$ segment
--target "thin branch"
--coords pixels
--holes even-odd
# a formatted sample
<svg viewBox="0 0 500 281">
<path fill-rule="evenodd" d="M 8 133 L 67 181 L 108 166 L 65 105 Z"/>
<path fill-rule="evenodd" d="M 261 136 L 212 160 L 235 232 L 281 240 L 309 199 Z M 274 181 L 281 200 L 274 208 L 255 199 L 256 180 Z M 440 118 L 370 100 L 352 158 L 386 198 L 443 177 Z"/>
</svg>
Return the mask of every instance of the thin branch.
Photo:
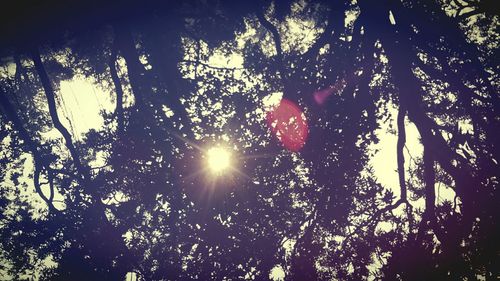
<svg viewBox="0 0 500 281">
<path fill-rule="evenodd" d="M 459 15 L 457 17 L 459 20 L 463 20 L 473 16 L 476 15 L 480 14 L 483 12 L 479 9 L 476 9 Z"/>
<path fill-rule="evenodd" d="M 70 177 L 76 180 L 81 180 L 73 173 L 69 172 L 62 169 L 53 168 L 51 167 L 47 167 L 47 169 L 49 169 L 54 176 L 54 173 L 59 174 L 65 175 Z"/>
<path fill-rule="evenodd" d="M 401 200 L 406 201 L 407 197 L 407 190 L 405 178 L 405 174 L 404 161 L 405 163 L 404 154 L 404 150 L 406 139 L 405 124 L 406 108 L 400 102 L 400 106 L 397 118 L 398 135 L 397 146 L 397 162 L 398 168 L 399 182 L 401 193 Z"/>
<path fill-rule="evenodd" d="M 123 131 L 124 118 L 123 117 L 123 98 L 124 94 L 122 86 L 117 71 L 116 67 L 118 47 L 118 40 L 115 39 L 112 47 L 111 48 L 111 56 L 108 65 L 113 83 L 115 88 L 116 94 L 116 105 L 115 112 L 117 120 L 117 129 L 119 133 Z"/>
<path fill-rule="evenodd" d="M 41 188 L 40 180 L 40 176 L 42 168 L 40 164 L 40 163 L 35 161 L 34 174 L 34 186 L 36 191 L 44 202 L 46 203 L 49 208 L 49 211 L 60 211 L 54 207 L 53 202 L 53 192 L 52 188 L 53 188 L 52 184 L 50 185 L 51 187 L 51 191 L 48 199 L 47 197 L 46 197 Z"/>
<path fill-rule="evenodd" d="M 192 64 L 200 65 L 208 68 L 220 70 L 227 70 L 231 71 L 238 70 L 245 70 L 245 68 L 231 67 L 219 67 L 210 65 L 206 63 L 200 61 L 190 60 L 182 60 L 181 63 Z"/>
<path fill-rule="evenodd" d="M 48 169 L 47 174 L 49 181 L 49 192 L 50 190 L 49 198 L 48 198 L 50 202 L 53 202 L 55 194 L 54 189 L 55 191 L 54 182 L 54 177 L 52 173 L 53 172 L 49 170 Z"/>
<path fill-rule="evenodd" d="M 410 201 L 400 199 L 393 204 L 388 205 L 382 209 L 378 209 L 370 218 L 362 222 L 362 223 L 358 225 L 354 232 L 351 233 L 347 235 L 342 243 L 344 245 L 354 234 L 358 233 L 356 230 L 361 230 L 365 227 L 372 227 L 374 232 L 376 224 L 379 222 L 379 217 L 383 215 L 384 213 L 389 212 L 397 208 L 402 204 L 406 204 L 407 208 L 407 213 L 409 220 L 410 227 L 412 224 L 412 220 L 413 222 L 411 215 L 413 207 L 412 206 L 409 202 Z"/>
<path fill-rule="evenodd" d="M 409 156 L 411 161 L 413 161 L 413 163 L 414 163 L 418 162 L 416 160 L 412 155 L 409 149 L 406 144 L 404 146 L 406 151 Z"/>
<path fill-rule="evenodd" d="M 435 217 L 435 197 L 436 199 L 435 190 L 435 177 L 434 160 L 433 155 L 429 147 L 430 144 L 426 143 L 424 145 L 424 153 L 423 158 L 424 170 L 425 192 L 425 210 L 424 217 L 429 221 L 434 221 Z"/>
<path fill-rule="evenodd" d="M 277 58 L 280 63 L 282 62 L 283 58 L 283 54 L 281 40 L 278 29 L 268 20 L 265 17 L 261 9 L 257 9 L 256 11 L 256 15 L 258 19 L 262 26 L 268 30 L 272 35 L 275 45 L 275 49 L 277 54 Z"/>
<path fill-rule="evenodd" d="M 389 211 L 391 211 L 397 208 L 402 204 L 409 204 L 409 202 L 407 200 L 399 199 L 396 203 L 389 205 L 381 209 L 380 209 L 376 212 L 375 213 L 368 222 L 371 223 L 375 222 L 381 215 Z"/>
<path fill-rule="evenodd" d="M 457 6 L 461 8 L 463 8 L 468 7 L 462 3 L 461 2 L 460 0 L 452 0 L 452 4 L 453 3 Z"/>
</svg>

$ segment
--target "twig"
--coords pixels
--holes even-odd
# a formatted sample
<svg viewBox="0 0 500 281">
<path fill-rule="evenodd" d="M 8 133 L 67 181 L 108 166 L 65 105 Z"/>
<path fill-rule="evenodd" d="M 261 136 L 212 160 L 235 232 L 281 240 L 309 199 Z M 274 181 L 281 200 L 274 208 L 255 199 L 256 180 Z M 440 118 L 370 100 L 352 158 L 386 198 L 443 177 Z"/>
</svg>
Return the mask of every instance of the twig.
<svg viewBox="0 0 500 281">
<path fill-rule="evenodd" d="M 245 68 L 231 67 L 219 67 L 210 65 L 206 63 L 200 61 L 190 60 L 182 60 L 181 63 L 187 63 L 199 65 L 209 68 L 220 70 L 227 70 L 231 71 L 240 70 L 245 70 Z"/>
</svg>

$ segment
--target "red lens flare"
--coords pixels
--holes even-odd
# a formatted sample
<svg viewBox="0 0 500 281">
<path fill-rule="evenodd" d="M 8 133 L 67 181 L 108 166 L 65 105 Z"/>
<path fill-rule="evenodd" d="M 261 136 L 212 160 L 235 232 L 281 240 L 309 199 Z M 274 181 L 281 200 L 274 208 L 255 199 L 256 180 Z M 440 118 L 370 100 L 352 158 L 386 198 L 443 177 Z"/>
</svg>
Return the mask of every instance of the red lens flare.
<svg viewBox="0 0 500 281">
<path fill-rule="evenodd" d="M 313 95 L 315 102 L 319 105 L 324 105 L 326 101 L 332 94 L 339 93 L 344 89 L 346 85 L 346 81 L 342 79 L 333 85 L 325 89 L 314 92 Z"/>
<path fill-rule="evenodd" d="M 267 123 L 273 133 L 287 149 L 295 152 L 299 151 L 305 144 L 308 134 L 308 126 L 306 118 L 302 110 L 293 102 L 283 98 L 278 105 L 274 106 L 271 110 L 267 112 Z"/>
</svg>

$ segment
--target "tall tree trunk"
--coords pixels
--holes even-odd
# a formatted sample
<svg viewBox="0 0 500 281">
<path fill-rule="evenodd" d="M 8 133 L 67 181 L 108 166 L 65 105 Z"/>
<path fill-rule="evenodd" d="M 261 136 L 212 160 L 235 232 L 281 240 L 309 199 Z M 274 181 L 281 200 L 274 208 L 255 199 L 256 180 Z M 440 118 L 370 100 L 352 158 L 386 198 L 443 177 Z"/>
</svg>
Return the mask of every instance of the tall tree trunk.
<svg viewBox="0 0 500 281">
<path fill-rule="evenodd" d="M 86 174 L 78 153 L 76 148 L 73 142 L 71 135 L 61 122 L 58 116 L 54 90 L 50 80 L 41 60 L 40 54 L 37 48 L 33 48 L 30 55 L 34 63 L 35 68 L 38 74 L 45 93 L 47 99 L 48 107 L 51 119 L 55 128 L 60 132 L 64 139 L 67 147 L 73 159 L 76 169 L 79 170 L 82 176 Z"/>
<path fill-rule="evenodd" d="M 116 63 L 117 63 L 118 41 L 115 39 L 114 43 L 111 50 L 111 55 L 110 60 L 108 65 L 110 70 L 111 77 L 115 88 L 116 96 L 116 106 L 115 113 L 117 120 L 117 132 L 123 132 L 124 121 L 123 98 L 124 94 L 121 82 L 117 72 Z"/>
<path fill-rule="evenodd" d="M 85 207 L 81 218 L 83 222 L 81 226 L 81 230 L 76 232 L 74 238 L 76 243 L 83 243 L 88 254 L 98 265 L 100 260 L 105 261 L 104 266 L 112 264 L 112 259 L 123 260 L 123 256 L 127 253 L 127 249 L 121 236 L 122 235 L 108 220 L 105 213 L 106 208 L 101 200 L 101 192 L 92 180 L 90 169 L 81 162 L 78 152 L 71 138 L 70 134 L 60 121 L 57 112 L 55 97 L 55 93 L 48 75 L 43 65 L 38 49 L 34 48 L 31 53 L 31 56 L 43 87 L 47 99 L 50 115 L 55 128 L 62 134 L 68 149 L 73 159 L 77 172 L 80 176 L 81 189 L 75 192 L 87 192 L 91 199 L 92 207 Z M 123 278 L 130 265 L 126 262 L 111 266 L 112 270 L 106 269 L 101 271 L 97 270 L 97 274 L 106 280 L 111 276 Z M 113 243 L 109 243 L 103 242 L 111 238 Z M 86 235 L 83 233 L 89 233 L 92 235 Z"/>
<path fill-rule="evenodd" d="M 127 26 L 115 25 L 114 27 L 116 46 L 120 51 L 126 62 L 128 76 L 129 76 L 130 83 L 135 99 L 136 106 L 142 110 L 146 109 L 145 107 L 144 94 L 152 92 L 150 88 L 146 88 L 148 84 L 144 81 L 146 77 L 145 73 L 145 69 L 139 59 L 132 34 Z"/>
</svg>

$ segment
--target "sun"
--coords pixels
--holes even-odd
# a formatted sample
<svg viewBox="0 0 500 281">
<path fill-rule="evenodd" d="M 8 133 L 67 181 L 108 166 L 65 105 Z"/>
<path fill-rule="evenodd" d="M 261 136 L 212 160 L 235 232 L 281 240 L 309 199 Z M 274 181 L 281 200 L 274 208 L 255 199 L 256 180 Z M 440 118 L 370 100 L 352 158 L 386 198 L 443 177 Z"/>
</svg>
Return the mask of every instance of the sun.
<svg viewBox="0 0 500 281">
<path fill-rule="evenodd" d="M 207 164 L 209 168 L 213 174 L 220 175 L 221 173 L 229 168 L 231 163 L 231 155 L 230 151 L 221 147 L 213 147 L 207 150 Z"/>
</svg>

